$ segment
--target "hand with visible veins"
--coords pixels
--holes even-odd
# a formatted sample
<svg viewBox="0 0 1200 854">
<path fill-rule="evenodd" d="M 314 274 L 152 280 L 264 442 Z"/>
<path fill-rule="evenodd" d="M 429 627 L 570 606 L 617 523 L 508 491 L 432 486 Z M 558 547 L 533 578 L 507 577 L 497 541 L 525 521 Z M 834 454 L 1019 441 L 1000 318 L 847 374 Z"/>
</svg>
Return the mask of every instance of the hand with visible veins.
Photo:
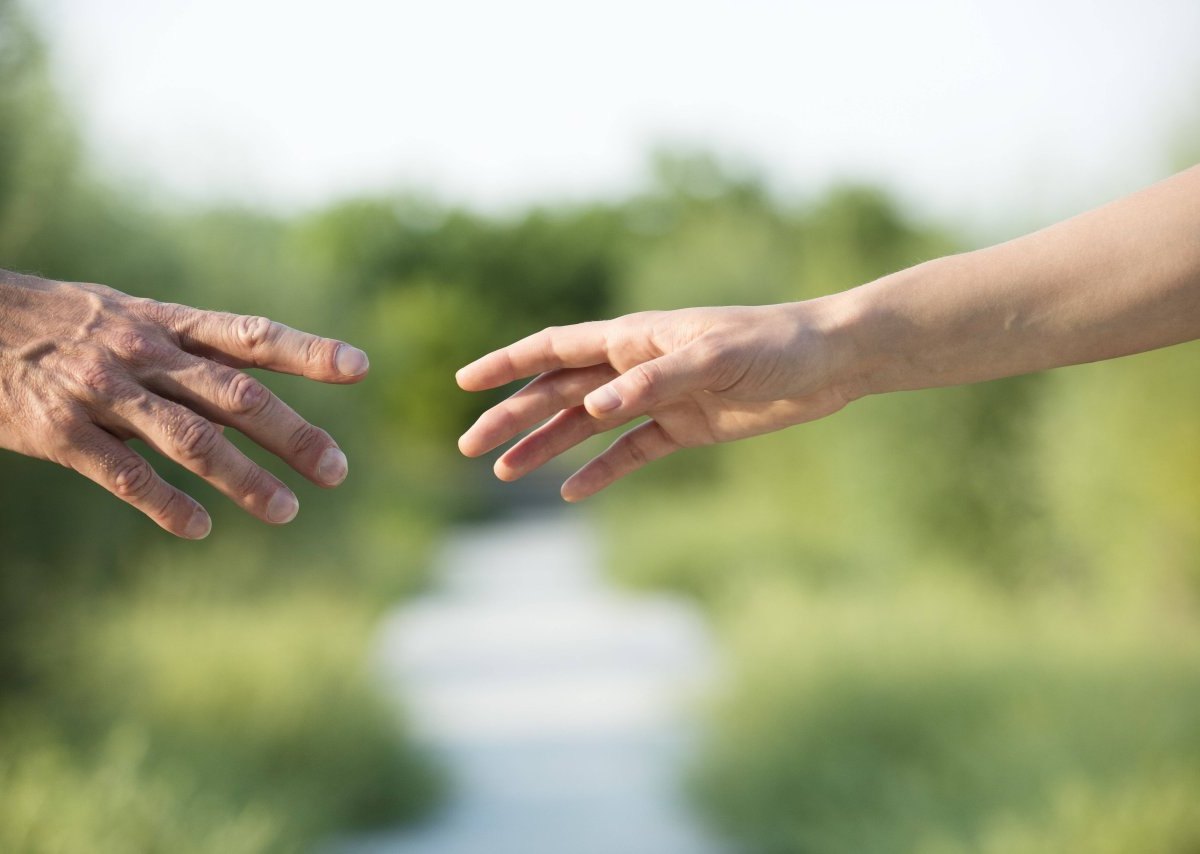
<svg viewBox="0 0 1200 854">
<path fill-rule="evenodd" d="M 1200 338 L 1200 165 L 1125 198 L 1006 243 L 923 263 L 844 292 L 811 301 L 772 306 L 691 309 L 631 315 L 613 320 L 547 329 L 481 358 L 457 372 L 458 385 L 469 392 L 490 389 L 524 377 L 538 375 L 525 388 L 483 414 L 458 442 L 462 453 L 476 457 L 536 426 L 498 459 L 494 470 L 502 480 L 516 479 L 594 435 L 648 415 L 563 484 L 563 497 L 572 501 L 586 497 L 650 462 L 682 448 L 749 437 L 829 415 L 863 395 L 970 383 L 1131 354 Z"/>
<path fill-rule="evenodd" d="M 285 484 L 246 457 L 223 433 L 223 427 L 235 428 L 321 487 L 335 487 L 347 477 L 347 459 L 329 434 L 306 421 L 241 368 L 255 367 L 340 384 L 359 382 L 369 370 L 365 353 L 344 343 L 304 333 L 263 318 L 213 312 L 132 297 L 100 285 L 52 281 L 0 271 L 0 447 L 69 467 L 90 478 L 177 536 L 198 540 L 208 535 L 212 523 L 205 509 L 191 497 L 167 483 L 126 442 L 134 437 L 206 480 L 252 515 L 275 525 L 290 522 L 300 509 L 296 496 Z"/>
</svg>

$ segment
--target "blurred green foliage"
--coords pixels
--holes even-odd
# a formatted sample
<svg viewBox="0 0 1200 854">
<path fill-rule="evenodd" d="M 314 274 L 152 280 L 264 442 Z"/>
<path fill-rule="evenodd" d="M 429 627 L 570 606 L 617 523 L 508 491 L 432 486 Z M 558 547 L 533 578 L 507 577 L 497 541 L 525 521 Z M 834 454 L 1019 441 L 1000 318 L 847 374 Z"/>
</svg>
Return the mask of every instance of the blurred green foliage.
<svg viewBox="0 0 1200 854">
<path fill-rule="evenodd" d="M 1095 850 L 1177 852 L 1194 851 L 1200 824 L 1194 805 L 1200 771 L 1200 637 L 1187 622 L 1150 623 L 1117 607 L 1070 608 L 1057 601 L 1004 598 L 975 581 L 937 578 L 895 587 L 887 597 L 843 590 L 806 593 L 787 583 L 762 584 L 729 606 L 724 626 L 734 677 L 713 713 L 719 736 L 708 746 L 695 778 L 697 794 L 718 821 L 755 851 L 1086 852 Z"/>
<path fill-rule="evenodd" d="M 179 543 L 75 474 L 6 453 L 0 468 L 0 850 L 249 852 L 297 850 L 346 827 L 419 817 L 438 798 L 438 774 L 407 741 L 402 717 L 380 697 L 365 666 L 370 629 L 382 608 L 422 585 L 426 553 L 445 522 L 493 510 L 485 465 L 459 459 L 452 439 L 499 395 L 462 395 L 452 372 L 476 355 L 543 327 L 647 308 L 795 300 L 842 289 L 958 248 L 952 232 L 913 221 L 878 189 L 848 184 L 793 205 L 774 197 L 758 174 L 692 151 L 657 154 L 646 189 L 620 202 L 548 207 L 489 217 L 406 194 L 354 199 L 292 217 L 234 208 L 187 210 L 115 190 L 94 177 L 47 75 L 45 51 L 13 0 L 0 0 L 0 265 L 63 279 L 100 281 L 137 295 L 268 316 L 365 346 L 374 374 L 362 387 L 322 388 L 295 378 L 266 378 L 285 399 L 336 436 L 351 456 L 351 479 L 333 494 L 307 485 L 243 441 L 247 451 L 297 487 L 303 513 L 286 531 L 264 527 L 168 464 L 159 468 L 211 508 L 215 531 L 205 543 Z M 1192 346 L 1044 376 L 865 400 L 826 421 L 732 446 L 681 453 L 632 478 L 600 501 L 614 573 L 630 583 L 686 591 L 709 612 L 727 652 L 729 679 L 711 703 L 708 734 L 691 786 L 707 817 L 743 850 L 762 852 L 1194 852 L 1200 844 L 1200 613 L 1199 348 Z"/>
</svg>

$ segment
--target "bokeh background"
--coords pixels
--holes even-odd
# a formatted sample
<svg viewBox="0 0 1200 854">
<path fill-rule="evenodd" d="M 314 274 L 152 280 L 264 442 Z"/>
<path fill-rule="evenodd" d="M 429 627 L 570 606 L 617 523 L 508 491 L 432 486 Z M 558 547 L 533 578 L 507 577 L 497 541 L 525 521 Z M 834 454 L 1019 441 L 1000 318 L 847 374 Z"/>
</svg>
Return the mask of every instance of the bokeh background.
<svg viewBox="0 0 1200 854">
<path fill-rule="evenodd" d="M 0 850 L 239 852 L 308 850 L 341 833 L 423 819 L 455 795 L 438 760 L 417 747 L 368 665 L 379 616 L 429 583 L 430 554 L 448 528 L 503 511 L 507 493 L 484 487 L 488 464 L 458 459 L 453 440 L 491 399 L 458 392 L 452 371 L 478 354 L 542 327 L 648 308 L 796 300 L 842 289 L 925 259 L 1008 237 L 1129 191 L 1200 159 L 1200 8 L 1193 3 L 774 3 L 770 2 L 444 3 L 92 0 L 0 1 L 0 266 L 196 305 L 261 314 L 363 345 L 373 358 L 369 383 L 335 390 L 277 377 L 267 382 L 349 449 L 353 477 L 334 494 L 300 486 L 302 516 L 284 531 L 261 526 L 188 477 L 161 467 L 214 512 L 214 534 L 202 544 L 179 543 L 73 474 L 5 453 L 0 459 Z M 686 595 L 712 627 L 725 672 L 703 705 L 701 735 L 683 781 L 699 820 L 736 849 L 752 852 L 1196 852 L 1200 839 L 1200 348 L 1188 345 L 1120 361 L 969 387 L 868 399 L 817 425 L 663 461 L 585 508 L 616 583 Z"/>
</svg>

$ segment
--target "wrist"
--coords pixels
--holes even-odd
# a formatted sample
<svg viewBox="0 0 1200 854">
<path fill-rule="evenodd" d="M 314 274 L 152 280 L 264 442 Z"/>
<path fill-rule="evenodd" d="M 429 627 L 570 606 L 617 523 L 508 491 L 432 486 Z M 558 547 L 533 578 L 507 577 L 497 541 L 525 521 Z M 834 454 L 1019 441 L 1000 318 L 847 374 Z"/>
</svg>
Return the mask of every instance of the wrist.
<svg viewBox="0 0 1200 854">
<path fill-rule="evenodd" d="M 935 259 L 888 275 L 860 286 L 816 300 L 824 305 L 821 313 L 830 356 L 830 382 L 839 395 L 848 402 L 870 395 L 886 393 L 914 387 L 907 377 L 916 357 L 910 350 L 913 338 L 908 327 L 889 306 L 896 290 L 906 291 L 928 278 L 939 261 Z"/>
<path fill-rule="evenodd" d="M 858 288 L 795 304 L 804 314 L 806 323 L 812 324 L 818 332 L 824 363 L 824 384 L 841 400 L 847 404 L 876 391 L 871 385 L 872 372 L 867 359 L 867 336 L 863 331 L 868 307 Z M 811 360 L 811 353 L 804 353 L 801 357 Z"/>
</svg>

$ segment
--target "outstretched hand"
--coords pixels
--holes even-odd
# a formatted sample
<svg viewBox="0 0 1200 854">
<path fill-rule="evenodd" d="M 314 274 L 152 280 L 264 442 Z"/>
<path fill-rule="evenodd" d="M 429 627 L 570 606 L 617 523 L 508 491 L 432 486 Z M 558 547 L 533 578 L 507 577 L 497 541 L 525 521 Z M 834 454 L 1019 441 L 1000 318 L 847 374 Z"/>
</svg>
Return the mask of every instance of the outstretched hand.
<svg viewBox="0 0 1200 854">
<path fill-rule="evenodd" d="M 29 456 L 54 461 L 82 473 L 138 509 L 172 534 L 194 539 L 206 536 L 212 524 L 206 511 L 194 499 L 164 481 L 125 441 L 135 437 L 211 483 L 246 511 L 271 524 L 287 523 L 298 513 L 298 499 L 286 485 L 242 454 L 223 434 L 223 426 L 234 427 L 321 487 L 337 486 L 347 475 L 346 457 L 326 432 L 312 425 L 240 368 L 262 368 L 331 383 L 356 383 L 368 373 L 367 355 L 347 344 L 300 332 L 264 318 L 212 312 L 131 297 L 107 287 L 0 274 L 0 446 Z"/>
<path fill-rule="evenodd" d="M 648 419 L 627 431 L 562 485 L 562 496 L 570 502 L 586 498 L 633 471 L 676 450 L 749 437 L 824 417 L 842 408 L 851 398 L 835 377 L 840 358 L 831 335 L 828 303 L 820 301 L 757 307 L 702 308 L 634 314 L 612 320 L 546 329 L 472 362 L 457 373 L 458 385 L 469 392 L 490 389 L 537 374 L 531 383 L 483 414 L 458 442 L 462 453 L 478 457 L 536 426 L 497 460 L 494 473 L 503 480 L 516 480 L 592 436 L 648 415 Z"/>
</svg>

